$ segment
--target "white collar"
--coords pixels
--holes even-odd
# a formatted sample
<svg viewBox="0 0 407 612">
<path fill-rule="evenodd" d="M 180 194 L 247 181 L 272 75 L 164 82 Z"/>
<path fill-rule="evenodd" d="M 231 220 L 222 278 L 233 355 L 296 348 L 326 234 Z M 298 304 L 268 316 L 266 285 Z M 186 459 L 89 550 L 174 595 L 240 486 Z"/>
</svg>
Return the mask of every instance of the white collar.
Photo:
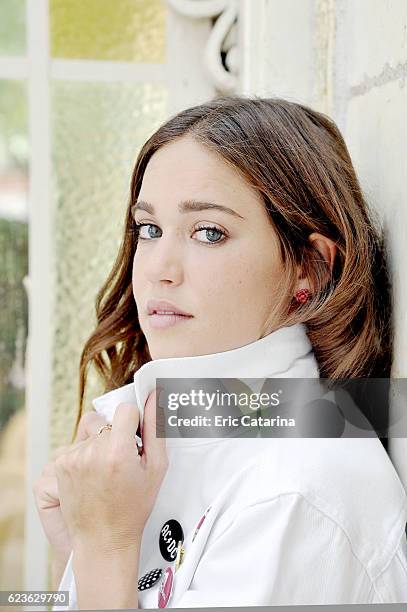
<svg viewBox="0 0 407 612">
<path fill-rule="evenodd" d="M 291 326 L 285 326 L 257 340 L 243 346 L 223 352 L 194 356 L 155 359 L 146 363 L 135 372 L 133 382 L 108 392 L 92 400 L 93 405 L 98 413 L 102 414 L 111 424 L 117 405 L 122 402 L 130 402 L 140 407 L 140 421 L 142 425 L 145 402 L 155 387 L 157 378 L 284 378 L 312 378 L 319 377 L 318 365 L 313 352 L 312 345 L 306 333 L 306 324 L 300 323 Z M 183 438 L 182 445 L 200 443 L 201 438 Z M 180 438 L 167 438 L 167 445 L 172 446 L 180 442 Z"/>
</svg>

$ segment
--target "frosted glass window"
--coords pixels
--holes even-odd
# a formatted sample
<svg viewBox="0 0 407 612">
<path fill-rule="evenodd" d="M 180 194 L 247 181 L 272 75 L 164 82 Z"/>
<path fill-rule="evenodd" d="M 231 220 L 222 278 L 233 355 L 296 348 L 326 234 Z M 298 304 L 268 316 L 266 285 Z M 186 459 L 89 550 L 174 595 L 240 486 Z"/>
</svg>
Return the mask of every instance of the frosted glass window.
<svg viewBox="0 0 407 612">
<path fill-rule="evenodd" d="M 28 170 L 28 142 L 27 93 L 25 81 L 13 80 L 0 80 L 0 175 L 4 177 L 6 173 L 9 178 L 11 173 L 17 174 L 26 177 Z M 26 204 L 25 199 L 23 205 L 8 206 L 7 215 L 20 216 L 25 215 L 25 212 L 20 214 L 21 206 L 25 209 Z M 0 203 L 0 215 L 2 210 Z"/>
<path fill-rule="evenodd" d="M 26 86 L 24 82 L 0 80 L 0 427 L 4 427 L 10 418 L 24 403 L 24 383 L 23 368 L 25 345 L 27 330 L 27 310 L 26 297 L 23 280 L 28 268 L 27 224 L 28 154 Z"/>
<path fill-rule="evenodd" d="M 93 329 L 95 296 L 113 264 L 122 234 L 124 215 L 128 200 L 131 175 L 139 148 L 149 136 L 166 118 L 167 100 L 167 89 L 161 84 L 146 84 L 65 82 L 59 81 L 52 85 L 53 179 L 54 191 L 53 195 L 55 251 L 55 288 L 53 292 L 55 306 L 53 371 L 51 429 L 51 446 L 70 443 L 77 406 L 79 358 L 85 340 Z M 90 400 L 100 393 L 95 387 L 93 396 L 89 391 Z"/>
<path fill-rule="evenodd" d="M 26 47 L 25 40 L 25 0 L 0 0 L 0 55 L 19 56 L 25 54 Z"/>
<path fill-rule="evenodd" d="M 164 0 L 50 0 L 51 54 L 53 58 L 107 60 L 117 60 L 144 63 L 163 63 L 165 55 L 165 20 L 166 4 Z"/>
<path fill-rule="evenodd" d="M 23 588 L 25 501 L 25 447 L 26 425 L 25 396 L 25 365 L 28 319 L 28 300 L 24 284 L 28 271 L 28 230 L 26 217 L 28 148 L 27 127 L 27 103 L 25 83 L 2 80 L 0 84 L 0 491 L 0 590 Z"/>
</svg>

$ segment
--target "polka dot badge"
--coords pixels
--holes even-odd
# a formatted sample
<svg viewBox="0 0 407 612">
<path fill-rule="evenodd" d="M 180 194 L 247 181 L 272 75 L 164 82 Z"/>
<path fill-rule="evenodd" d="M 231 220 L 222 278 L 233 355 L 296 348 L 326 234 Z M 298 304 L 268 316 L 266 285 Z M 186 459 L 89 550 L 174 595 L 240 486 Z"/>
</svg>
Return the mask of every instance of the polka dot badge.
<svg viewBox="0 0 407 612">
<path fill-rule="evenodd" d="M 162 569 L 156 568 L 146 573 L 143 577 L 138 580 L 138 590 L 141 591 L 148 589 L 156 583 L 160 578 L 162 573 Z"/>
</svg>

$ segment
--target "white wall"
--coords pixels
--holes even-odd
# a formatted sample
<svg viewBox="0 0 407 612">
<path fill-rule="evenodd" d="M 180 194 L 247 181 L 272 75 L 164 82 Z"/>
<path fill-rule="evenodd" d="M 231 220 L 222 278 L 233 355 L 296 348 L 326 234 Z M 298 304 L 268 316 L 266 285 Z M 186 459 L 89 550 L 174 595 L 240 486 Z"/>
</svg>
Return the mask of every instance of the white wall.
<svg viewBox="0 0 407 612">
<path fill-rule="evenodd" d="M 241 0 L 242 22 L 240 26 L 246 33 L 243 39 L 252 41 L 241 77 L 242 90 L 261 95 L 280 95 L 299 102 L 304 102 L 333 117 L 343 134 L 364 192 L 370 205 L 378 212 L 386 232 L 394 292 L 395 310 L 395 350 L 392 376 L 398 378 L 407 377 L 407 255 L 405 247 L 407 240 L 407 192 L 405 185 L 407 174 L 407 4 L 404 0 L 258 0 Z M 403 482 L 407 487 L 407 439 L 394 438 L 389 441 L 390 454 Z M 407 397 L 401 407 L 407 412 Z"/>
</svg>

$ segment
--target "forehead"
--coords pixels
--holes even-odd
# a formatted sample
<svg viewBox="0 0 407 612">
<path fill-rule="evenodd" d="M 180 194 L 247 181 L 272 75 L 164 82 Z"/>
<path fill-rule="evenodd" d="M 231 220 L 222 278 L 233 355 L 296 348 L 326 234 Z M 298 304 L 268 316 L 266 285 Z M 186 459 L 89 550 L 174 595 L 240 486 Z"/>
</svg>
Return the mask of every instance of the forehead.
<svg viewBox="0 0 407 612">
<path fill-rule="evenodd" d="M 145 171 L 138 199 L 147 201 L 158 206 L 164 199 L 168 206 L 169 201 L 175 204 L 182 200 L 194 198 L 221 199 L 235 202 L 235 207 L 239 206 L 237 199 L 251 198 L 260 200 L 258 195 L 239 173 L 236 169 L 231 166 L 218 155 L 190 137 L 185 136 L 162 147 L 151 157 Z"/>
</svg>

